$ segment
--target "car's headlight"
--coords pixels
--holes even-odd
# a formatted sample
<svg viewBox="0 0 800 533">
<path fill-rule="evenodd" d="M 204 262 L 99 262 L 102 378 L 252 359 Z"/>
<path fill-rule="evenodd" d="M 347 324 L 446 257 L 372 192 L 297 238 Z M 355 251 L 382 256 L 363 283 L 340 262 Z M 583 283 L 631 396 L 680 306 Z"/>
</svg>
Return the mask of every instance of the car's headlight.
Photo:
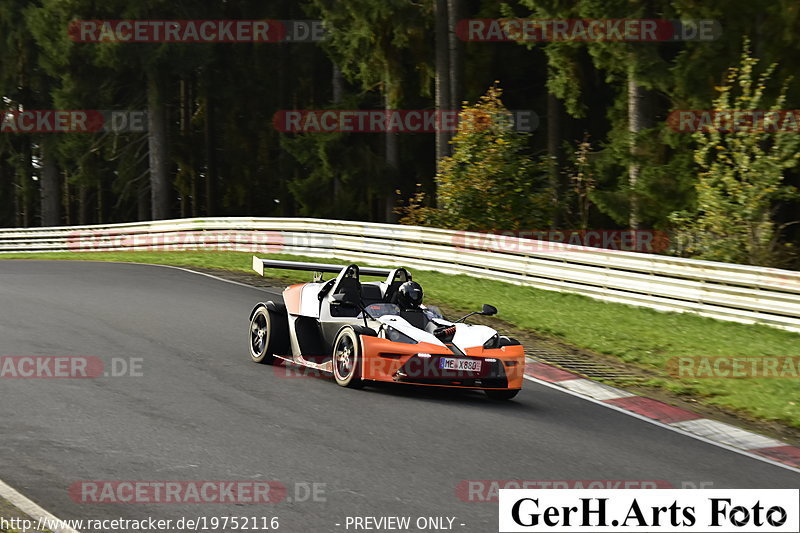
<svg viewBox="0 0 800 533">
<path fill-rule="evenodd" d="M 407 335 L 392 327 L 387 325 L 385 328 L 385 335 L 387 339 L 394 342 L 398 342 L 410 344 L 416 344 L 419 342 Z"/>
</svg>

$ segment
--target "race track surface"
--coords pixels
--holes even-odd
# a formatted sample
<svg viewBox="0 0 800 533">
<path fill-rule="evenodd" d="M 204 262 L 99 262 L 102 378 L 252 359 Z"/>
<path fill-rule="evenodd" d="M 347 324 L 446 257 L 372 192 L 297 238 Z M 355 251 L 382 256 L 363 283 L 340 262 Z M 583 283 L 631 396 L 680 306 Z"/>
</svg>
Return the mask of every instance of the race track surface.
<svg viewBox="0 0 800 533">
<path fill-rule="evenodd" d="M 284 532 L 344 531 L 346 516 L 455 516 L 455 531 L 478 532 L 497 531 L 497 504 L 461 501 L 455 489 L 462 480 L 665 480 L 678 487 L 685 482 L 721 488 L 797 488 L 800 475 L 681 435 L 529 381 L 514 402 L 493 404 L 483 394 L 385 386 L 358 391 L 339 388 L 332 380 L 282 377 L 273 367 L 251 363 L 247 351 L 248 315 L 255 302 L 280 296 L 175 269 L 147 265 L 0 260 L 0 356 L 73 355 L 141 359 L 142 375 L 91 379 L 0 379 L 0 478 L 61 518 L 171 518 L 206 516 L 278 516 Z M 76 482 L 93 480 L 276 480 L 286 485 L 292 498 L 296 483 L 322 483 L 325 501 L 285 502 L 267 505 L 197 504 L 84 504 L 73 502 L 66 490 Z"/>
</svg>

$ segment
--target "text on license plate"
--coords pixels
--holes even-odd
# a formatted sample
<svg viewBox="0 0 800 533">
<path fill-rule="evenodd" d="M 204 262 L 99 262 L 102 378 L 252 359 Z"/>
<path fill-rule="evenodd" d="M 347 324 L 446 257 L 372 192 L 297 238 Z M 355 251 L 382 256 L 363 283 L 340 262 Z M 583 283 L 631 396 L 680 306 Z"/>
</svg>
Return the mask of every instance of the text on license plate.
<svg viewBox="0 0 800 533">
<path fill-rule="evenodd" d="M 462 371 L 479 372 L 481 369 L 482 361 L 473 359 L 440 358 L 439 363 L 439 369 Z"/>
</svg>

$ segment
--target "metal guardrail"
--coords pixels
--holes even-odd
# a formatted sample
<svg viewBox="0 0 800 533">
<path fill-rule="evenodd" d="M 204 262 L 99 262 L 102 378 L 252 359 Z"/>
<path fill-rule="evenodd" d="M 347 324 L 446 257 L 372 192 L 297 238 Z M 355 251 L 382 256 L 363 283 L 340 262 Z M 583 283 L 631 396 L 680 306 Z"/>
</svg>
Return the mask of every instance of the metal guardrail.
<svg viewBox="0 0 800 533">
<path fill-rule="evenodd" d="M 723 320 L 765 324 L 800 333 L 800 272 L 578 246 L 551 242 L 422 227 L 330 220 L 291 218 L 195 218 L 138 223 L 86 226 L 0 229 L 0 254 L 12 252 L 158 250 L 224 250 L 263 253 L 282 253 L 367 262 L 380 265 L 402 265 L 413 268 L 497 280 L 549 290 L 581 294 L 597 299 L 641 306 L 663 311 L 690 312 Z"/>
</svg>

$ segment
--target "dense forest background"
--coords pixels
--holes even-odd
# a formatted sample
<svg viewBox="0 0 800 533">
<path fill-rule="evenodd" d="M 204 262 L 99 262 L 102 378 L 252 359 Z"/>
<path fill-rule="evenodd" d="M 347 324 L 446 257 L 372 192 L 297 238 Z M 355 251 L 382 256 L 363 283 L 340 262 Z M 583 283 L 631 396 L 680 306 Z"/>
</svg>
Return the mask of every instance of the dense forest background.
<svg viewBox="0 0 800 533">
<path fill-rule="evenodd" d="M 741 109 L 793 109 L 799 107 L 800 5 L 796 0 L 757 2 L 741 0 L 299 0 L 180 1 L 0 0 L 0 86 L 4 110 L 50 109 L 146 110 L 149 131 L 123 133 L 0 133 L 0 226 L 74 225 L 197 216 L 299 216 L 424 224 L 488 231 L 534 229 L 655 229 L 676 236 L 670 254 L 797 268 L 798 218 L 798 132 L 681 133 L 670 127 L 670 113 L 676 110 Z M 241 43 L 78 43 L 67 34 L 70 21 L 87 19 L 254 19 L 323 21 L 325 38 L 317 42 Z M 719 31 L 713 40 L 650 42 L 466 42 L 454 31 L 461 19 L 624 19 L 715 20 Z M 501 113 L 506 109 L 535 111 L 539 123 L 532 133 L 492 127 L 433 133 L 284 133 L 272 125 L 276 112 L 304 109 L 464 109 L 466 113 Z"/>
</svg>

